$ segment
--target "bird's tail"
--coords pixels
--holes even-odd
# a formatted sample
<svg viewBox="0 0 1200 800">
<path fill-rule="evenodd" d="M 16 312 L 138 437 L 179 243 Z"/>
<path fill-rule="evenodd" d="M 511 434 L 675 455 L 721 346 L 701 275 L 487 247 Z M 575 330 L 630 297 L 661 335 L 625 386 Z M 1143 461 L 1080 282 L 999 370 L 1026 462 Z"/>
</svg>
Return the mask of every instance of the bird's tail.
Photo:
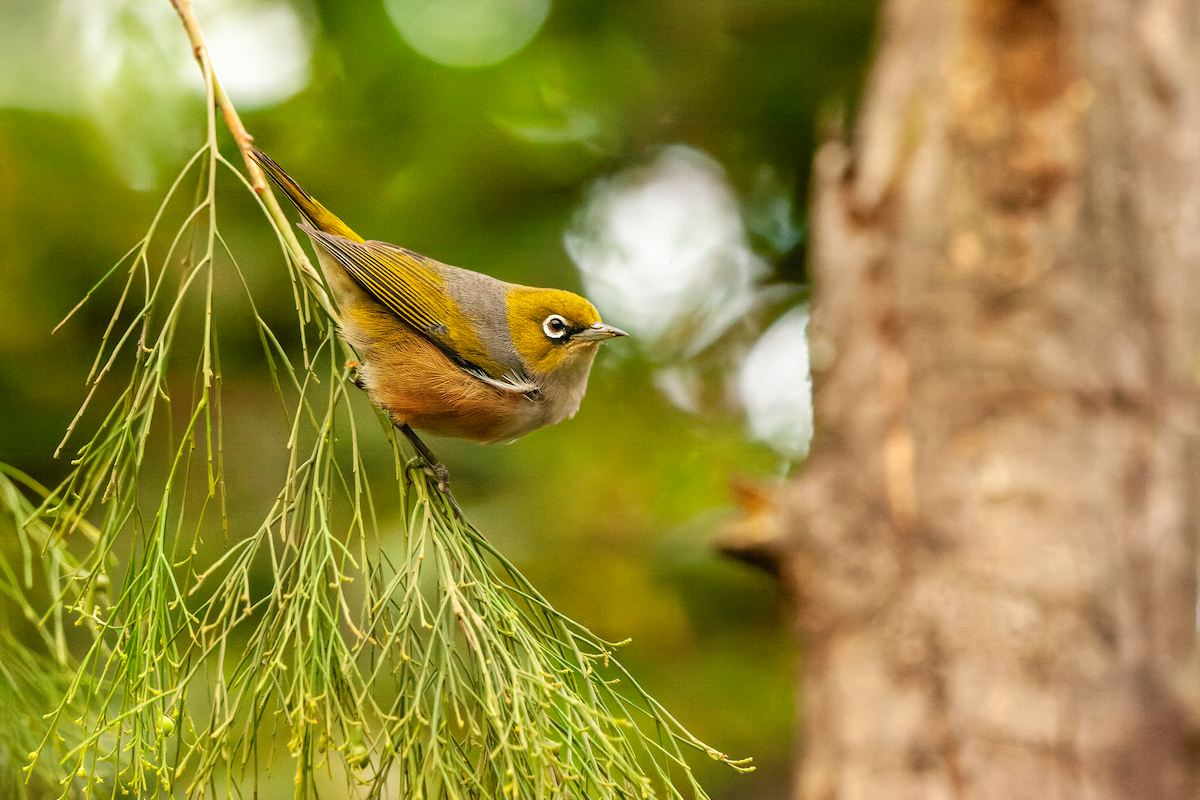
<svg viewBox="0 0 1200 800">
<path fill-rule="evenodd" d="M 270 178 L 289 198 L 309 223 L 319 230 L 360 243 L 365 241 L 337 217 L 326 209 L 310 195 L 276 163 L 259 149 L 252 147 L 251 151 L 254 158 Z"/>
</svg>

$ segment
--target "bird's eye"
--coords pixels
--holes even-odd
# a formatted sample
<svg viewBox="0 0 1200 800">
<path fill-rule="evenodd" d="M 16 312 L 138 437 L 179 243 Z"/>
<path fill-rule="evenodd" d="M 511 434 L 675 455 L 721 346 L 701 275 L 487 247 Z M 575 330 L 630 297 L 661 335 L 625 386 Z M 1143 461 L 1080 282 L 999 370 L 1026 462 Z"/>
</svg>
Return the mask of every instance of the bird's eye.
<svg viewBox="0 0 1200 800">
<path fill-rule="evenodd" d="M 548 316 L 543 323 L 543 331 L 550 339 L 563 339 L 569 331 L 569 326 L 564 318 L 556 314 Z"/>
</svg>

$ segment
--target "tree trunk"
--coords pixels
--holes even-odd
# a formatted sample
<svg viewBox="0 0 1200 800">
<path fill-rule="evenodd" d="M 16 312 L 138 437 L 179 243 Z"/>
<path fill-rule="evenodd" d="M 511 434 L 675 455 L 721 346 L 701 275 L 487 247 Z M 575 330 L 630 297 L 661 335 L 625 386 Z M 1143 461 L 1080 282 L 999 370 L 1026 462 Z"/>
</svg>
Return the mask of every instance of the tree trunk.
<svg viewBox="0 0 1200 800">
<path fill-rule="evenodd" d="M 816 159 L 812 262 L 816 296 L 810 334 L 818 434 L 800 478 L 777 495 L 782 575 L 795 601 L 802 648 L 803 750 L 796 793 L 807 800 L 927 798 L 1193 798 L 1196 793 L 1196 629 L 1200 328 L 1200 4 L 1183 0 L 893 0 L 885 2 L 881 41 L 853 145 L 826 143 Z"/>
</svg>

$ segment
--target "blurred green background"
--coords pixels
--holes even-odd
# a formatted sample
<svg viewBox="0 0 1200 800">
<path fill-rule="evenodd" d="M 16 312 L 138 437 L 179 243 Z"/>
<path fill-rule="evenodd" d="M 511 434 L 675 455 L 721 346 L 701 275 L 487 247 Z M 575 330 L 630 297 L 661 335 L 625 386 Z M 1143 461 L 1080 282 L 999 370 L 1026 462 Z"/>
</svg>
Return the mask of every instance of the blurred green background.
<svg viewBox="0 0 1200 800">
<path fill-rule="evenodd" d="M 733 515 L 730 478 L 777 479 L 799 451 L 755 441 L 738 389 L 739 370 L 763 329 L 803 300 L 804 236 L 809 167 L 818 126 L 848 115 L 863 79 L 877 8 L 873 0 L 296 0 L 195 0 L 217 69 L 257 143 L 357 232 L 511 281 L 587 291 L 607 318 L 636 335 L 604 347 L 577 418 L 504 447 L 431 440 L 452 471 L 464 511 L 560 608 L 610 640 L 632 639 L 622 657 L 644 686 L 701 738 L 733 756 L 753 756 L 759 769 L 746 777 L 698 758 L 694 764 L 714 798 L 781 798 L 787 795 L 794 738 L 794 650 L 773 579 L 714 553 L 710 540 Z M 114 281 L 53 337 L 50 330 L 145 231 L 178 169 L 203 141 L 204 107 L 197 68 L 169 0 L 1 0 L 0 22 L 0 459 L 53 484 L 68 466 L 51 455 L 81 400 L 87 370 L 117 297 Z M 734 253 L 698 259 L 719 268 L 669 276 L 660 292 L 688 280 L 698 289 L 668 310 L 623 308 L 620 290 L 606 284 L 604 252 L 627 266 L 634 296 L 657 250 L 620 261 L 626 241 L 610 227 L 612 199 L 672 176 L 672 163 L 713 190 L 713 209 L 732 203 Z M 272 401 L 254 328 L 233 300 L 219 309 L 232 524 L 253 527 L 280 482 L 286 431 Z M 266 319 L 284 336 L 295 331 L 290 287 L 273 235 L 248 196 L 227 179 L 218 217 Z M 686 190 L 642 198 L 651 210 L 682 201 L 669 246 L 692 244 Z M 730 302 L 687 309 L 688 297 L 723 297 Z M 667 226 L 642 213 L 643 237 Z M 734 287 L 705 286 L 734 274 Z M 194 366 L 181 360 L 183 382 Z"/>
</svg>

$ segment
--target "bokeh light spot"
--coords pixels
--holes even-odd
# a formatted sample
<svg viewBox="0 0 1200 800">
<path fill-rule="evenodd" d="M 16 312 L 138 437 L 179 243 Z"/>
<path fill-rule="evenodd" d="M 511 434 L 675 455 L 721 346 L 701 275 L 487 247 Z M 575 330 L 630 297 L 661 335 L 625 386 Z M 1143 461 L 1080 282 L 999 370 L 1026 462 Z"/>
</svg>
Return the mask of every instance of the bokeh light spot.
<svg viewBox="0 0 1200 800">
<path fill-rule="evenodd" d="M 782 455 L 796 461 L 807 454 L 813 431 L 812 388 L 807 341 L 808 305 L 802 305 L 789 311 L 766 330 L 751 349 L 742 365 L 738 377 L 738 393 L 747 415 L 752 434 Z"/>
<path fill-rule="evenodd" d="M 405 41 L 420 54 L 440 64 L 459 67 L 480 67 L 499 63 L 522 49 L 539 31 L 550 10 L 550 0 L 386 0 L 387 11 Z"/>
<path fill-rule="evenodd" d="M 691 357 L 708 347 L 755 306 L 757 283 L 770 272 L 766 263 L 751 250 L 735 196 L 720 164 L 702 151 L 675 144 L 665 149 L 650 165 L 598 181 L 590 189 L 588 199 L 565 236 L 565 247 L 581 272 L 587 292 L 606 318 L 649 343 L 660 361 Z"/>
<path fill-rule="evenodd" d="M 206 42 L 212 62 L 229 97 L 243 109 L 270 107 L 283 102 L 304 88 L 310 80 L 311 46 L 308 35 L 292 6 L 284 2 L 267 2 L 243 7 L 217 5 L 216 13 L 204 21 Z M 204 89 L 201 77 L 193 60 L 181 65 L 181 72 L 191 87 Z"/>
</svg>

